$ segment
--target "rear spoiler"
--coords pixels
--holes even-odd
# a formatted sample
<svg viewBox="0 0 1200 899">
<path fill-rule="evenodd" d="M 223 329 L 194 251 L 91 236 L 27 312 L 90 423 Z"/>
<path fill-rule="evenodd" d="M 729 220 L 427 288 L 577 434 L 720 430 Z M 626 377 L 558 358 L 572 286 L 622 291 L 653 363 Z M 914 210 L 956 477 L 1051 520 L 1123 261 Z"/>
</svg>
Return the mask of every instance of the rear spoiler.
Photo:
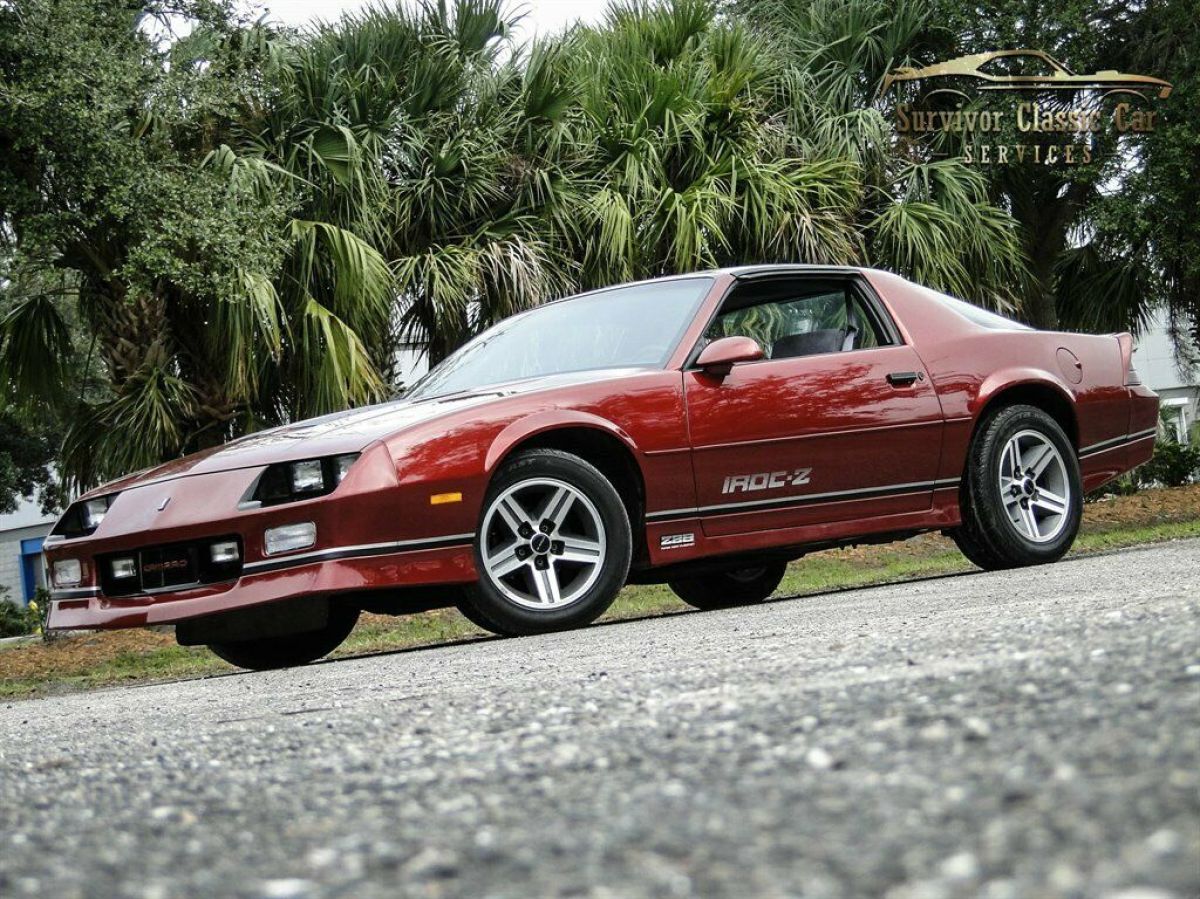
<svg viewBox="0 0 1200 899">
<path fill-rule="evenodd" d="M 1120 347 L 1122 362 L 1122 368 L 1125 373 L 1124 386 L 1137 386 L 1141 384 L 1141 380 L 1133 365 L 1133 359 L 1134 339 L 1132 334 L 1128 332 L 1122 332 L 1110 336 L 1115 337 Z"/>
</svg>

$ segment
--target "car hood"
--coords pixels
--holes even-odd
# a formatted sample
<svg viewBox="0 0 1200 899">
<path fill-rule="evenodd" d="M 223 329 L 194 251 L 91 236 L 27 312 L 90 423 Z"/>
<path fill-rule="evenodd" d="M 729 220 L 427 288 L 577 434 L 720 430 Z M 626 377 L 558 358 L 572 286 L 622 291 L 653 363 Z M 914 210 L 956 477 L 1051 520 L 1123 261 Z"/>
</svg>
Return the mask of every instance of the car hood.
<svg viewBox="0 0 1200 899">
<path fill-rule="evenodd" d="M 646 368 L 622 368 L 569 373 L 510 382 L 428 399 L 401 399 L 358 409 L 335 413 L 258 432 L 217 447 L 132 474 L 91 491 L 87 496 L 94 496 L 179 477 L 261 466 L 273 463 L 362 451 L 372 443 L 428 421 L 468 408 L 498 401 L 512 396 L 548 392 L 575 384 L 622 378 L 645 372 Z"/>
</svg>

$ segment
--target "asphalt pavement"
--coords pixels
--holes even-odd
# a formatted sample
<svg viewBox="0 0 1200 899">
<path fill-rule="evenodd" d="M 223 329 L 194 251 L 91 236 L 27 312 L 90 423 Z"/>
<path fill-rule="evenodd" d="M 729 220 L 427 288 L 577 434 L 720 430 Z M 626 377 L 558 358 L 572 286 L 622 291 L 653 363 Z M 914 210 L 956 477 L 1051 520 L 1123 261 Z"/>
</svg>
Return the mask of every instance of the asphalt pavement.
<svg viewBox="0 0 1200 899">
<path fill-rule="evenodd" d="M 599 897 L 1084 897 L 1186 899 L 1200 895 L 1200 541 L 1185 541 L 1012 572 L 965 575 L 767 603 L 750 609 L 672 615 L 534 638 L 488 640 L 258 673 L 16 702 L 0 706 L 0 895 L 16 897 L 330 896 Z"/>
</svg>

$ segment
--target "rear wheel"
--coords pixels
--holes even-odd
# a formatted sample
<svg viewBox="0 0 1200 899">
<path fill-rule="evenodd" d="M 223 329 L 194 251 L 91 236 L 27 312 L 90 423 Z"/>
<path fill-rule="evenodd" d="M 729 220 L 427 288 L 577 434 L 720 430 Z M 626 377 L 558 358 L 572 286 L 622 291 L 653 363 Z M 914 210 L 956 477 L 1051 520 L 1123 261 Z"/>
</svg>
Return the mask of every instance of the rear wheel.
<svg viewBox="0 0 1200 899">
<path fill-rule="evenodd" d="M 591 623 L 610 606 L 628 576 L 633 543 L 628 516 L 617 490 L 596 468 L 576 456 L 556 450 L 541 449 L 524 452 L 503 466 L 489 487 L 475 545 L 475 561 L 480 580 L 466 591 L 459 609 L 475 624 L 502 635 L 522 635 L 566 629 Z"/>
<path fill-rule="evenodd" d="M 765 600 L 777 589 L 786 571 L 786 562 L 779 561 L 687 578 L 669 581 L 668 586 L 683 601 L 701 610 L 713 610 L 757 603 Z"/>
<path fill-rule="evenodd" d="M 1027 405 L 1015 405 L 1001 409 L 982 423 L 970 449 L 963 494 L 962 525 L 951 534 L 960 548 L 973 563 L 988 570 L 1040 564 L 1061 559 L 1075 540 L 1082 513 L 1082 488 L 1078 462 L 1073 447 L 1059 425 L 1043 410 Z"/>
<path fill-rule="evenodd" d="M 297 666 L 309 663 L 326 655 L 338 647 L 352 631 L 359 617 L 359 610 L 355 607 L 331 603 L 327 623 L 321 628 L 296 634 L 208 644 L 208 648 L 219 657 L 233 665 L 253 670 L 264 670 Z"/>
</svg>

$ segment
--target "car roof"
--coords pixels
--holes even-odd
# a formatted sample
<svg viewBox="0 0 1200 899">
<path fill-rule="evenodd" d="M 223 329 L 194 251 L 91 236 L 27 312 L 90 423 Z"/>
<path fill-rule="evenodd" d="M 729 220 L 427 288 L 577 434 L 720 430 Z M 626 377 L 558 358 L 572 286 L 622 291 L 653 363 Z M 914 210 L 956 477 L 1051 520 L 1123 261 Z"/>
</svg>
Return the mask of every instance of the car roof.
<svg viewBox="0 0 1200 899">
<path fill-rule="evenodd" d="M 862 267 L 856 266 L 809 264 L 759 264 L 726 268 L 718 271 L 740 279 L 750 279 L 775 275 L 798 274 L 838 274 L 842 275 L 859 274 L 866 270 Z"/>
<path fill-rule="evenodd" d="M 796 274 L 855 275 L 871 271 L 870 267 L 797 263 L 779 263 L 775 264 L 759 264 L 727 267 L 694 271 L 612 284 L 556 298 L 517 313 L 513 317 L 526 314 L 551 305 L 598 294 L 620 288 L 644 284 L 662 283 L 703 277 L 712 278 L 723 276 L 731 276 L 741 281 L 781 275 Z"/>
<path fill-rule="evenodd" d="M 869 268 L 858 266 L 796 263 L 767 263 L 699 270 L 615 284 L 583 292 L 574 296 L 584 296 L 634 284 L 643 284 L 674 281 L 700 277 L 716 277 L 726 275 L 741 279 L 750 279 L 776 275 L 799 274 L 838 274 L 842 275 L 861 274 Z"/>
</svg>

